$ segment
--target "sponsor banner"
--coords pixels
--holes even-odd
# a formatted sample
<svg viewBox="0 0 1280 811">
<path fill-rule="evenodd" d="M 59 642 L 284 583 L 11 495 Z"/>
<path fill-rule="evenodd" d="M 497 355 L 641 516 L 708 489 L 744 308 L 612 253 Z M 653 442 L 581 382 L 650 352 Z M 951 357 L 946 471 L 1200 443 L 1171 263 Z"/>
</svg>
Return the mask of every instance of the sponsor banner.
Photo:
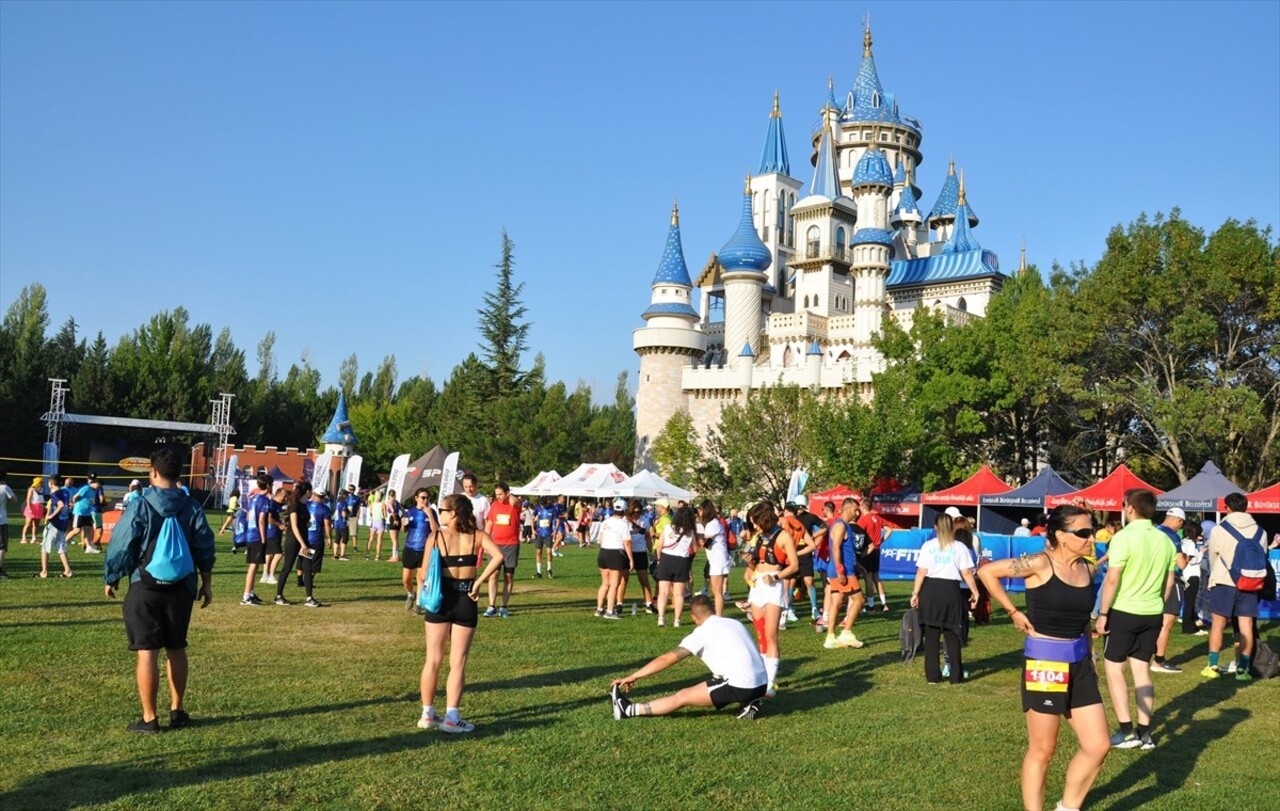
<svg viewBox="0 0 1280 811">
<path fill-rule="evenodd" d="M 916 574 L 917 562 L 920 548 L 933 534 L 933 530 L 914 529 L 891 532 L 881 545 L 881 571 L 880 575 L 882 580 L 913 580 Z"/>
<path fill-rule="evenodd" d="M 360 455 L 354 455 L 349 458 L 345 467 L 341 487 L 344 490 L 353 485 L 359 490 L 359 481 L 362 469 L 363 459 Z"/>
<path fill-rule="evenodd" d="M 330 471 L 333 457 L 331 453 L 325 452 L 316 459 L 311 477 L 311 483 L 313 491 L 328 490 Z"/>
<path fill-rule="evenodd" d="M 410 503 L 411 494 L 405 494 L 403 490 L 411 455 L 406 453 L 396 457 L 393 462 L 387 483 L 387 490 L 396 492 L 399 499 L 405 503 Z"/>
<path fill-rule="evenodd" d="M 222 503 L 226 504 L 230 497 L 232 490 L 237 488 L 238 455 L 234 454 L 227 460 L 225 471 L 224 482 L 222 492 Z"/>
<path fill-rule="evenodd" d="M 454 492 L 458 482 L 459 474 L 458 465 L 459 453 L 455 451 L 449 454 L 446 458 L 443 467 L 437 507 L 442 506 L 444 498 Z"/>
</svg>

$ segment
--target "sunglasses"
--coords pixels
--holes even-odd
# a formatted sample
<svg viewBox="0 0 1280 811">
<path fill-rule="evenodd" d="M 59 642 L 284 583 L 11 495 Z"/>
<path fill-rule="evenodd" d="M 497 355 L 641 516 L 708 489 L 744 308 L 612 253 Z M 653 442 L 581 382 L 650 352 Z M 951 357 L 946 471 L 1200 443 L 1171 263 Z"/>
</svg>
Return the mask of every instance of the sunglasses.
<svg viewBox="0 0 1280 811">
<path fill-rule="evenodd" d="M 439 508 L 438 512 L 443 513 L 447 512 L 451 513 L 454 511 L 450 508 Z"/>
<path fill-rule="evenodd" d="M 1095 536 L 1095 529 L 1092 527 L 1087 527 L 1074 530 L 1061 530 L 1082 539 L 1087 539 Z"/>
</svg>

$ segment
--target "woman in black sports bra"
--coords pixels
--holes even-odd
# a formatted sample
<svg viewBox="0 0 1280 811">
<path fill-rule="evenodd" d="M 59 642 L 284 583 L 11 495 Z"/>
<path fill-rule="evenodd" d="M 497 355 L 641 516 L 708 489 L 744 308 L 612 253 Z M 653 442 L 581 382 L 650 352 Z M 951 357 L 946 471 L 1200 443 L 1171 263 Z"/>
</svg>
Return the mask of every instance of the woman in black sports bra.
<svg viewBox="0 0 1280 811">
<path fill-rule="evenodd" d="M 477 622 L 477 602 L 481 587 L 497 573 L 503 562 L 503 554 L 488 534 L 478 529 L 471 502 L 465 495 L 454 494 L 446 497 L 438 511 L 442 528 L 431 536 L 430 542 L 441 554 L 443 602 L 439 612 L 425 612 L 425 661 L 421 676 L 422 714 L 417 726 L 426 729 L 438 729 L 451 733 L 473 732 L 474 725 L 462 719 L 459 711 L 465 680 L 466 662 Z M 447 711 L 442 719 L 435 714 L 434 702 L 447 642 L 450 649 L 450 669 L 446 687 Z M 490 561 L 481 575 L 476 575 L 479 564 L 486 553 Z M 429 551 L 423 565 L 429 565 Z"/>
<path fill-rule="evenodd" d="M 1111 747 L 1090 641 L 1089 626 L 1095 591 L 1095 569 L 1084 557 L 1093 554 L 1094 531 L 1091 513 L 1073 505 L 1063 505 L 1048 514 L 1045 552 L 997 561 L 980 568 L 977 575 L 994 600 L 1007 611 L 1018 629 L 1027 635 L 1021 686 L 1029 743 L 1020 774 L 1024 808 L 1035 811 L 1043 809 L 1047 772 L 1055 750 L 1062 717 L 1066 716 L 1079 741 L 1079 750 L 1068 764 L 1060 809 L 1080 809 Z M 1025 580 L 1027 613 L 1014 607 L 1001 582 L 1003 578 Z"/>
</svg>

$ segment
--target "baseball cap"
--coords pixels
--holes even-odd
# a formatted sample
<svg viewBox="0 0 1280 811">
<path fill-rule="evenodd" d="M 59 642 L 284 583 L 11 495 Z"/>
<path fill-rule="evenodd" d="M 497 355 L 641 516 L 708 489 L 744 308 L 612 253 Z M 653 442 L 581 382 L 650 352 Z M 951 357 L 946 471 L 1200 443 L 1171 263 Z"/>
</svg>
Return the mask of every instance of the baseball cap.
<svg viewBox="0 0 1280 811">
<path fill-rule="evenodd" d="M 1173 507 L 1166 512 L 1166 517 L 1174 517 L 1186 521 L 1186 513 L 1181 507 Z"/>
<path fill-rule="evenodd" d="M 313 495 L 322 499 L 328 499 L 328 494 L 325 489 L 320 489 L 313 492 Z"/>
<path fill-rule="evenodd" d="M 807 508 L 808 500 L 804 495 L 797 495 L 788 502 L 788 506 L 791 506 L 803 509 Z"/>
<path fill-rule="evenodd" d="M 623 498 L 619 497 L 614 500 L 613 505 L 613 509 L 618 510 L 625 510 L 627 507 L 627 501 Z"/>
<path fill-rule="evenodd" d="M 1020 524 L 1025 527 L 1030 525 L 1030 521 L 1026 518 L 1022 518 Z"/>
<path fill-rule="evenodd" d="M 133 479 L 130 483 L 130 487 L 136 486 L 140 486 L 141 484 L 140 480 L 138 479 Z"/>
<path fill-rule="evenodd" d="M 670 508 L 670 501 L 665 498 L 661 498 L 656 500 L 655 505 L 666 508 Z"/>
<path fill-rule="evenodd" d="M 950 517 L 955 518 L 959 518 L 963 517 L 959 509 L 953 506 L 945 508 L 944 514 Z"/>
</svg>

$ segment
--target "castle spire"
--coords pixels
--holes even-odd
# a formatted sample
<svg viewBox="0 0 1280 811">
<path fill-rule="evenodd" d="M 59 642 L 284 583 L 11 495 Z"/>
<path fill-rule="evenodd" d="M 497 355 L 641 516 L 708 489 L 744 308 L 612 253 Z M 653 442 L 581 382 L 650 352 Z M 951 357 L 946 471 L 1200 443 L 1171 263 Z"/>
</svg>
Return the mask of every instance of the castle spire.
<svg viewBox="0 0 1280 811">
<path fill-rule="evenodd" d="M 818 154 L 813 177 L 809 190 L 809 195 L 819 195 L 833 201 L 840 195 L 840 184 L 832 135 L 829 127 L 824 125 L 818 148 Z"/>
<path fill-rule="evenodd" d="M 1026 273 L 1027 269 L 1026 258 L 1026 240 L 1024 235 L 1022 242 L 1020 256 L 1020 261 L 1018 271 L 1018 275 L 1020 276 Z"/>
<path fill-rule="evenodd" d="M 961 170 L 960 175 L 958 193 L 958 206 L 967 206 L 964 174 L 963 170 Z"/>
<path fill-rule="evenodd" d="M 980 250 L 981 246 L 972 234 L 970 222 L 971 215 L 967 205 L 964 182 L 964 175 L 962 171 L 960 177 L 954 230 L 942 249 L 943 254 L 966 252 Z"/>
<path fill-rule="evenodd" d="M 676 227 L 679 225 L 678 205 L 678 198 L 673 194 L 673 203 L 671 215 L 670 225 Z"/>
<path fill-rule="evenodd" d="M 790 171 L 789 161 L 783 129 L 780 108 L 779 93 L 775 89 L 772 112 L 770 116 L 768 129 L 759 167 L 757 174 L 762 175 L 772 173 L 777 173 L 789 176 Z"/>
<path fill-rule="evenodd" d="M 868 58 L 872 57 L 872 37 L 870 19 L 870 12 L 868 11 L 865 18 L 863 43 L 864 47 L 863 54 L 864 58 Z"/>
<path fill-rule="evenodd" d="M 679 224 L 678 205 L 673 198 L 668 235 L 661 260 L 652 282 L 652 286 L 669 285 L 691 288 L 692 284 L 685 260 Z"/>
</svg>

